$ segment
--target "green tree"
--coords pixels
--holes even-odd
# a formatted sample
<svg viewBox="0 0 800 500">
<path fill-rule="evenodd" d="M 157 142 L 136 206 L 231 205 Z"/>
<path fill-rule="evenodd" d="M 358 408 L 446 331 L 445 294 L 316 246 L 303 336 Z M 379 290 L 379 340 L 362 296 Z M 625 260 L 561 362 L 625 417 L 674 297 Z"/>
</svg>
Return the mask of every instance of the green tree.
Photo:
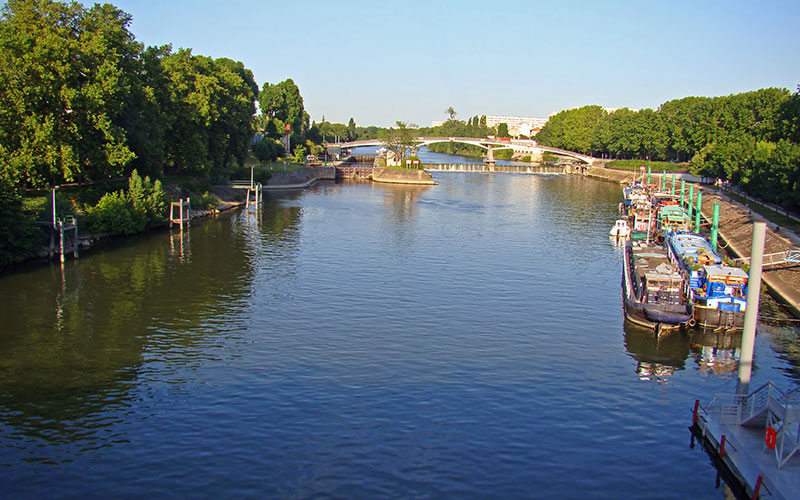
<svg viewBox="0 0 800 500">
<path fill-rule="evenodd" d="M 224 58 L 214 60 L 205 56 L 195 56 L 186 48 L 163 58 L 163 64 L 169 79 L 170 105 L 174 119 L 167 133 L 167 139 L 171 146 L 167 159 L 170 165 L 185 171 L 202 173 L 208 175 L 221 171 L 235 160 L 241 165 L 254 133 L 253 120 L 257 87 L 250 72 L 240 63 Z"/>
<path fill-rule="evenodd" d="M 396 160 L 401 165 L 405 164 L 403 163 L 408 151 L 415 146 L 416 135 L 413 129 L 409 127 L 407 123 L 400 121 L 396 121 L 397 128 L 390 128 L 384 131 L 380 136 L 386 148 L 393 153 Z"/>
<path fill-rule="evenodd" d="M 445 110 L 445 114 L 449 115 L 448 116 L 448 120 L 451 121 L 455 121 L 457 113 L 452 106 L 450 106 Z"/>
<path fill-rule="evenodd" d="M 349 141 L 356 140 L 357 138 L 357 129 L 356 124 L 353 118 L 351 117 L 348 123 L 347 128 L 347 137 Z"/>
<path fill-rule="evenodd" d="M 20 262 L 32 256 L 35 251 L 39 232 L 30 217 L 23 212 L 19 189 L 14 181 L 14 176 L 0 169 L 0 210 L 0 232 L 3 236 L 0 240 L 0 267 L 5 267 L 12 264 Z"/>
<path fill-rule="evenodd" d="M 251 146 L 253 153 L 262 165 L 263 165 L 278 158 L 282 151 L 282 147 L 274 139 L 264 138 Z"/>
<path fill-rule="evenodd" d="M 499 123 L 497 127 L 497 136 L 500 137 L 509 137 L 509 133 L 508 126 L 506 123 Z"/>
<path fill-rule="evenodd" d="M 294 149 L 294 155 L 297 162 L 301 162 L 305 160 L 304 159 L 306 151 L 305 147 L 302 145 L 297 145 Z"/>
<path fill-rule="evenodd" d="M 128 30 L 130 16 L 108 4 L 96 4 L 88 10 L 76 2 L 69 4 L 47 0 L 9 0 L 3 9 L 0 21 L 0 98 L 3 108 L 0 125 L 0 161 L 19 172 L 28 184 L 39 187 L 68 181 L 101 179 L 121 172 L 135 156 L 127 144 L 125 131 L 118 123 L 125 103 L 130 99 L 141 47 Z"/>
<path fill-rule="evenodd" d="M 596 132 L 607 114 L 605 110 L 599 106 L 586 106 L 579 108 L 562 111 L 551 117 L 536 136 L 537 142 L 548 146 L 565 149 L 586 154 L 591 154 L 593 145 L 597 142 L 595 138 Z"/>
<path fill-rule="evenodd" d="M 304 112 L 303 101 L 299 89 L 291 78 L 277 84 L 264 83 L 262 89 L 257 96 L 262 113 L 271 120 L 277 119 L 286 124 L 289 124 L 291 131 L 296 134 L 302 134 L 304 125 Z"/>
</svg>

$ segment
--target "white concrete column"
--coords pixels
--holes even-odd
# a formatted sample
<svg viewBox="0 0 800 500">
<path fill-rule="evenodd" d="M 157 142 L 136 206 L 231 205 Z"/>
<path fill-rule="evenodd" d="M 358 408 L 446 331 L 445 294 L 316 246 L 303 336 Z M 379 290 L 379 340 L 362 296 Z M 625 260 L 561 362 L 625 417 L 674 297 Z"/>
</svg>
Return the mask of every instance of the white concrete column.
<svg viewBox="0 0 800 500">
<path fill-rule="evenodd" d="M 753 229 L 749 275 L 747 285 L 747 302 L 743 327 L 741 350 L 738 372 L 737 394 L 747 394 L 749 390 L 749 384 L 751 376 L 755 337 L 756 333 L 756 326 L 759 310 L 763 257 L 765 242 L 766 224 L 762 222 L 755 222 Z"/>
</svg>

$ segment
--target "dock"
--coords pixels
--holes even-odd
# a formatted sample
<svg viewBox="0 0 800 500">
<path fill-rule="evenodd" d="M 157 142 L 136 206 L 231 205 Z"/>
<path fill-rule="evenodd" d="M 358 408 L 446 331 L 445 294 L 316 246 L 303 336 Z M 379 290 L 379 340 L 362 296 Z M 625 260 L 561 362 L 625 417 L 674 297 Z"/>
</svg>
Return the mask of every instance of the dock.
<svg viewBox="0 0 800 500">
<path fill-rule="evenodd" d="M 694 438 L 701 442 L 717 468 L 739 498 L 764 498 L 790 500 L 800 499 L 800 440 L 800 387 L 786 393 L 770 381 L 748 394 L 715 394 L 709 404 L 701 406 L 699 400 L 695 402 L 691 431 Z"/>
</svg>

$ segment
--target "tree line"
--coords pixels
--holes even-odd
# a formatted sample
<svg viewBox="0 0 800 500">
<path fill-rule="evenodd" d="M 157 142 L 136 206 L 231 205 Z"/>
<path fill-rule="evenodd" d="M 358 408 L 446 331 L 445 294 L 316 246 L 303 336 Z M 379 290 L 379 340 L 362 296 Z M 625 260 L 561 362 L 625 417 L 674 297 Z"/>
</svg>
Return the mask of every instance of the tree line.
<svg viewBox="0 0 800 500">
<path fill-rule="evenodd" d="M 561 112 L 551 117 L 535 138 L 540 144 L 570 150 L 603 158 L 654 160 L 689 163 L 691 172 L 696 175 L 730 181 L 750 194 L 793 210 L 800 209 L 800 88 L 795 93 L 779 88 L 765 89 L 719 97 L 689 97 L 665 102 L 657 110 L 647 109 L 636 111 L 625 108 L 609 112 L 598 106 L 586 106 Z"/>
</svg>

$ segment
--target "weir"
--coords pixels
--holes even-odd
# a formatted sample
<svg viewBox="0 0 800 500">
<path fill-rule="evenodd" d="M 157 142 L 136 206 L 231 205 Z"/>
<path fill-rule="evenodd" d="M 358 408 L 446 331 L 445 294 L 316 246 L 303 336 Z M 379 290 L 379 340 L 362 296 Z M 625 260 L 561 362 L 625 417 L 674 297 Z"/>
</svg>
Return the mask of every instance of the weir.
<svg viewBox="0 0 800 500">
<path fill-rule="evenodd" d="M 463 172 L 496 172 L 519 173 L 545 173 L 563 174 L 567 171 L 564 166 L 558 166 L 544 165 L 540 166 L 534 165 L 507 165 L 467 164 L 426 164 L 422 166 L 425 170 Z"/>
</svg>

